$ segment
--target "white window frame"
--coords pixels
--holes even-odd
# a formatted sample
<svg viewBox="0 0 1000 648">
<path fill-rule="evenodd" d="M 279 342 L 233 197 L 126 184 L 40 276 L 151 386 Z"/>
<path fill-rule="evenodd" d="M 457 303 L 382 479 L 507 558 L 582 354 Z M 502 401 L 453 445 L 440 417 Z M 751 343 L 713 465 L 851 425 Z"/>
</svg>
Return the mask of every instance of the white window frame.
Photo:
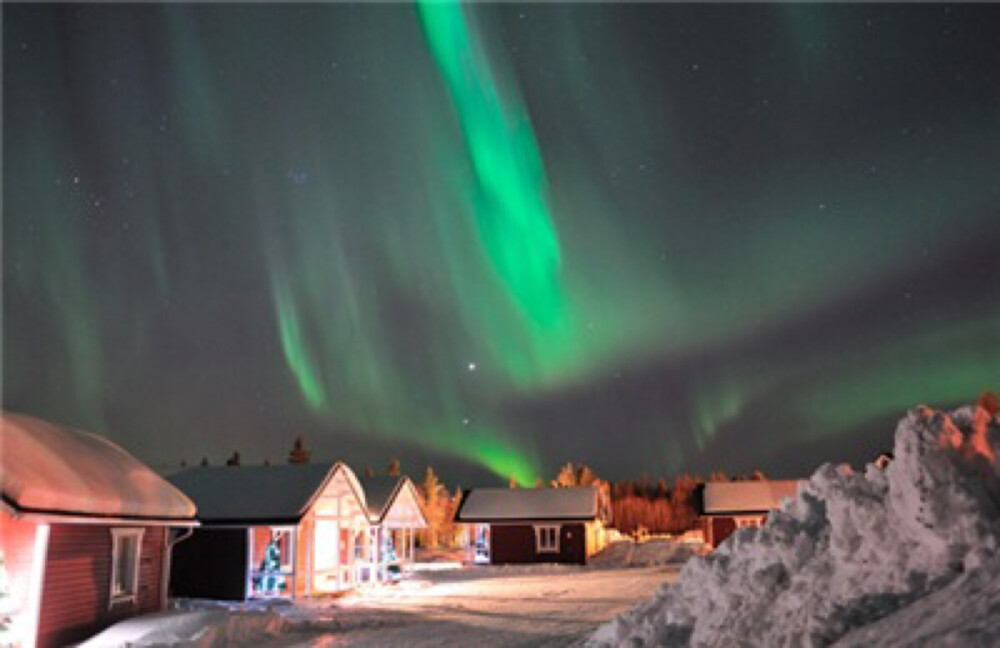
<svg viewBox="0 0 1000 648">
<path fill-rule="evenodd" d="M 254 543 L 254 527 L 247 527 L 247 562 L 245 592 L 245 597 L 258 599 L 279 598 L 294 598 L 297 573 L 296 553 L 298 538 L 298 526 L 276 526 L 262 525 L 269 527 L 272 533 L 279 532 L 287 535 L 289 546 L 289 555 L 288 570 L 281 565 L 276 573 L 285 578 L 288 585 L 288 593 L 283 595 L 276 595 L 260 594 L 253 589 L 253 582 L 255 577 L 265 575 L 267 571 L 259 569 L 258 564 L 253 563 Z"/>
<path fill-rule="evenodd" d="M 111 528 L 112 540 L 111 575 L 109 586 L 109 607 L 126 602 L 137 602 L 142 546 L 142 541 L 145 529 L 141 528 Z M 119 555 L 122 545 L 122 541 L 126 538 L 135 538 L 135 553 L 132 572 L 132 582 L 128 591 L 116 594 L 115 589 L 118 573 Z"/>
<path fill-rule="evenodd" d="M 560 548 L 561 524 L 545 524 L 543 525 L 534 525 L 536 549 L 536 553 L 560 553 Z M 554 539 L 554 543 L 550 545 L 547 540 L 550 531 Z"/>
</svg>

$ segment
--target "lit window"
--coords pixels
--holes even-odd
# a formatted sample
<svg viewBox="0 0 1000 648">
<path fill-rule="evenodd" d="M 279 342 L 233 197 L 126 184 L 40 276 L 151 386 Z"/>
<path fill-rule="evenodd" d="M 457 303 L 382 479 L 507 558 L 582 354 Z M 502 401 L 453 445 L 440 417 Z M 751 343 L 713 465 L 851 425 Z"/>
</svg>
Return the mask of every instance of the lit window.
<svg viewBox="0 0 1000 648">
<path fill-rule="evenodd" d="M 116 528 L 111 530 L 112 536 L 112 567 L 110 604 L 126 601 L 135 601 L 138 592 L 139 564 L 143 529 L 122 529 Z"/>
<path fill-rule="evenodd" d="M 539 553 L 559 553 L 559 525 L 540 525 L 535 527 L 536 543 L 536 551 Z"/>
</svg>

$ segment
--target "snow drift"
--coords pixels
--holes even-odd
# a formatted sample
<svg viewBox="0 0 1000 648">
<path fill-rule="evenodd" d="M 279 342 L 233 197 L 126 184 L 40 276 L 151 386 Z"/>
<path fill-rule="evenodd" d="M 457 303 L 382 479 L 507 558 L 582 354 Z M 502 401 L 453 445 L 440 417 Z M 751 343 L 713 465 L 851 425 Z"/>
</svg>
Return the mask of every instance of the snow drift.
<svg viewBox="0 0 1000 648">
<path fill-rule="evenodd" d="M 621 540 L 613 542 L 590 559 L 589 564 L 597 568 L 647 567 L 682 564 L 692 556 L 702 551 L 702 545 L 695 545 L 681 542 L 671 539 L 654 538 L 638 543 L 631 540 Z"/>
<path fill-rule="evenodd" d="M 894 641 L 956 643 L 973 636 L 980 643 L 1000 642 L 1000 607 L 975 608 L 975 600 L 996 589 L 994 576 L 1000 575 L 997 552 L 1000 541 L 1000 427 L 995 399 L 984 398 L 979 405 L 947 413 L 920 407 L 910 411 L 897 427 L 893 460 L 884 470 L 870 464 L 863 475 L 844 467 L 824 466 L 760 528 L 741 529 L 709 556 L 688 561 L 675 585 L 662 587 L 654 598 L 600 628 L 590 642 L 595 645 L 714 645 L 823 646 L 844 638 L 844 644 L 861 645 Z M 920 615 L 926 634 L 922 636 L 913 611 L 936 603 L 933 621 L 928 610 Z M 949 591 L 969 604 L 935 601 Z"/>
<path fill-rule="evenodd" d="M 80 645 L 79 648 L 106 648 L 114 646 L 146 647 L 175 646 L 184 646 L 188 648 L 218 648 L 241 643 L 245 645 L 261 644 L 280 635 L 287 629 L 288 624 L 278 613 L 268 610 L 233 611 L 225 609 L 202 609 L 196 610 L 167 612 L 136 617 L 119 623 Z"/>
</svg>

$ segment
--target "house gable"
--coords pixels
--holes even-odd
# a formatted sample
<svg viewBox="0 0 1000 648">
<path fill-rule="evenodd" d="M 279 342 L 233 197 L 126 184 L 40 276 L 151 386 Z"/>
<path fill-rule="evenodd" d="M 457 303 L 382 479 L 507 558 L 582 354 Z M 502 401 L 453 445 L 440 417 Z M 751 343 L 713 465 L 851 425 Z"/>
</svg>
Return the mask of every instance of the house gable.
<svg viewBox="0 0 1000 648">
<path fill-rule="evenodd" d="M 427 521 L 416 494 L 415 488 L 409 480 L 404 478 L 389 504 L 388 510 L 384 514 L 381 523 L 388 528 L 427 528 Z"/>
</svg>

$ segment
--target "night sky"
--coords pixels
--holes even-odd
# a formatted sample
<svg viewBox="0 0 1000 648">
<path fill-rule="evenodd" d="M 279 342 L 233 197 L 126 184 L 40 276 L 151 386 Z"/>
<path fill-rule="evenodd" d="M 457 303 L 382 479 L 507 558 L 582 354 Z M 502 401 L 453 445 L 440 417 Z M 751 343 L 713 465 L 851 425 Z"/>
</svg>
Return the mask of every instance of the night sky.
<svg viewBox="0 0 1000 648">
<path fill-rule="evenodd" d="M 1000 380 L 1000 6 L 921 5 L 303 5 L 3 5 L 3 407 L 106 433 L 155 467 L 222 459 L 238 448 L 245 462 L 283 461 L 295 435 L 303 435 L 315 457 L 383 468 L 394 455 L 415 478 L 432 462 L 448 483 L 535 482 L 568 460 L 583 461 L 611 480 L 720 470 L 800 477 L 824 461 L 861 463 L 891 445 L 893 423 L 909 405 L 967 403 Z"/>
</svg>

